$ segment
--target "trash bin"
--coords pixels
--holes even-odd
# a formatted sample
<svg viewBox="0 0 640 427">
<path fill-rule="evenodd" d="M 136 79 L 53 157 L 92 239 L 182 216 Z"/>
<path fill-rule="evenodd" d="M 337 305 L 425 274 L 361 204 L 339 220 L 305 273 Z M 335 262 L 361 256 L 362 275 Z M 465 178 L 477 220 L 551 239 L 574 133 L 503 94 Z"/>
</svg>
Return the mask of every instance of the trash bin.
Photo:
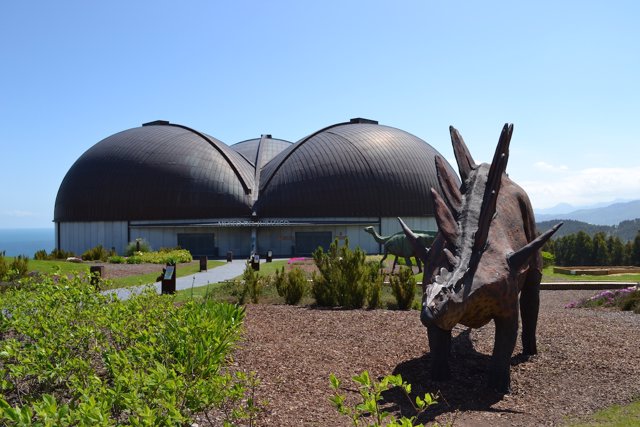
<svg viewBox="0 0 640 427">
<path fill-rule="evenodd" d="M 208 256 L 203 256 L 199 258 L 200 264 L 200 271 L 207 271 Z"/>
</svg>

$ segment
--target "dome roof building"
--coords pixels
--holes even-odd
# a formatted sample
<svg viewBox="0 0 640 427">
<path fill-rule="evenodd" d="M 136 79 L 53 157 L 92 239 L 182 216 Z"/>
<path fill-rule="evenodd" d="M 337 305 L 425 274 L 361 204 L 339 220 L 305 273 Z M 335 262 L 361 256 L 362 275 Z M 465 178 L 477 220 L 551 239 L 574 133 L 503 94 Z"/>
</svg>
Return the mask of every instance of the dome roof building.
<svg viewBox="0 0 640 427">
<path fill-rule="evenodd" d="M 88 149 L 71 167 L 60 185 L 54 208 L 57 248 L 80 254 L 99 244 L 123 254 L 128 243 L 138 238 L 146 239 L 153 248 L 181 246 L 190 250 L 193 255 L 221 256 L 229 252 L 239 256 L 270 251 L 276 256 L 308 255 L 318 246 L 326 247 L 335 239 L 346 239 L 370 253 L 380 253 L 381 245 L 362 229 L 372 225 L 382 236 L 401 231 L 396 217 L 401 216 L 411 228 L 436 231 L 431 187 L 439 189 L 434 159 L 439 153 L 430 145 L 410 133 L 366 119 L 354 119 L 318 130 L 293 144 L 267 134 L 229 146 L 206 134 L 185 126 L 157 121 L 111 135 Z"/>
<path fill-rule="evenodd" d="M 260 196 L 255 210 L 259 216 L 331 217 L 340 216 L 430 216 L 435 212 L 430 192 L 431 187 L 439 189 L 435 168 L 435 156 L 439 154 L 433 147 L 415 136 L 396 128 L 379 125 L 375 121 L 353 118 L 350 122 L 337 124 L 323 129 L 299 141 L 282 152 L 263 168 L 260 180 Z"/>
<path fill-rule="evenodd" d="M 85 221 L 191 219 L 245 216 L 251 213 L 251 192 L 253 187 L 254 171 L 244 158 L 226 145 L 212 137 L 183 126 L 158 121 L 117 133 L 97 143 L 83 154 L 71 167 L 62 182 L 55 203 L 54 222 Z"/>
</svg>

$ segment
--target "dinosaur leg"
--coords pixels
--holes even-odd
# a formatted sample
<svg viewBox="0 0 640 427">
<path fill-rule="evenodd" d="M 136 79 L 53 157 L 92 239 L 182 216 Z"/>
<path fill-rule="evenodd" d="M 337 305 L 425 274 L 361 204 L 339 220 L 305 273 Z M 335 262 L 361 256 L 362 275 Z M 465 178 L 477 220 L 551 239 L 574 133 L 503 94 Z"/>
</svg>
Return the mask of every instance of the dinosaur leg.
<svg viewBox="0 0 640 427">
<path fill-rule="evenodd" d="M 418 273 L 422 273 L 422 263 L 419 257 L 417 255 L 416 257 L 416 263 L 418 267 Z"/>
<path fill-rule="evenodd" d="M 522 323 L 522 337 L 523 355 L 530 355 L 537 354 L 536 337 L 536 332 L 539 308 L 539 295 L 541 275 L 540 271 L 536 269 L 531 269 L 528 274 L 520 295 L 520 307 Z"/>
<path fill-rule="evenodd" d="M 495 340 L 488 379 L 490 387 L 500 393 L 506 394 L 510 392 L 510 363 L 512 354 L 517 340 L 518 322 L 517 309 L 514 315 L 504 318 L 497 318 L 494 320 L 495 326 Z"/>
<path fill-rule="evenodd" d="M 411 261 L 410 257 L 405 257 L 405 261 L 407 266 L 412 269 L 413 266 Z"/>
<path fill-rule="evenodd" d="M 387 257 L 388 256 L 388 252 L 385 251 L 385 252 L 381 260 L 380 261 L 380 268 L 384 267 L 383 266 L 383 264 Z"/>
<path fill-rule="evenodd" d="M 395 256 L 394 262 L 393 264 L 391 273 L 393 273 L 395 270 L 398 259 L 398 256 Z"/>
<path fill-rule="evenodd" d="M 447 380 L 451 376 L 448 359 L 449 360 L 451 344 L 451 331 L 441 329 L 434 325 L 428 325 L 427 329 L 430 351 L 432 358 L 432 379 L 436 381 Z"/>
</svg>

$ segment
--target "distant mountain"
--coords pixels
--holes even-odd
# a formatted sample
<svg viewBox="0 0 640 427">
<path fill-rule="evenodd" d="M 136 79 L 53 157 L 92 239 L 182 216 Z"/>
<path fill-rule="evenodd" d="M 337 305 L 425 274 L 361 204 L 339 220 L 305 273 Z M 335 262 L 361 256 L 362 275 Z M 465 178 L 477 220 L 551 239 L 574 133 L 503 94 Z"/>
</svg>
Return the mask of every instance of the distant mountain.
<svg viewBox="0 0 640 427">
<path fill-rule="evenodd" d="M 599 232 L 603 232 L 608 236 L 617 236 L 624 242 L 633 240 L 640 229 L 640 218 L 638 219 L 623 221 L 614 226 L 604 225 L 596 225 L 574 220 L 553 220 L 538 222 L 536 223 L 537 231 L 541 233 L 549 229 L 560 221 L 564 222 L 563 226 L 553 235 L 554 239 L 583 231 L 592 236 Z"/>
<path fill-rule="evenodd" d="M 541 222 L 557 219 L 565 219 L 583 222 L 590 224 L 613 226 L 627 220 L 632 220 L 640 217 L 640 200 L 633 200 L 635 201 L 619 202 L 602 207 L 584 208 L 568 212 L 561 212 L 571 205 L 564 204 L 545 210 L 540 210 L 536 212 L 536 221 Z"/>
</svg>

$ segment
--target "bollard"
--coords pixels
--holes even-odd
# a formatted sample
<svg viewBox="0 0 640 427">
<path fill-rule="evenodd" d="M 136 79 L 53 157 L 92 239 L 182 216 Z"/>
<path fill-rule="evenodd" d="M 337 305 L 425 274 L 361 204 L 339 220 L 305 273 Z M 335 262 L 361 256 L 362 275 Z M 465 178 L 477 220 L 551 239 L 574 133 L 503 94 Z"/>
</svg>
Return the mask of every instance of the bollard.
<svg viewBox="0 0 640 427">
<path fill-rule="evenodd" d="M 101 265 L 97 265 L 99 266 L 90 266 L 90 277 L 91 275 L 90 281 L 91 283 L 94 287 L 99 288 L 99 285 L 101 280 L 104 275 L 104 269 L 105 267 Z"/>
<path fill-rule="evenodd" d="M 266 258 L 266 262 L 270 263 L 271 262 L 272 262 L 273 257 L 272 250 L 268 250 L 267 253 Z"/>
<path fill-rule="evenodd" d="M 199 258 L 200 264 L 200 272 L 205 271 L 207 271 L 207 266 L 208 260 L 207 256 L 203 256 Z"/>
<path fill-rule="evenodd" d="M 258 271 L 260 268 L 260 261 L 259 263 L 260 258 L 258 254 L 254 254 L 251 258 L 251 266 L 254 270 Z"/>
<path fill-rule="evenodd" d="M 228 251 L 226 257 L 226 261 L 228 262 L 232 262 L 233 258 L 233 253 L 232 251 Z"/>
</svg>

